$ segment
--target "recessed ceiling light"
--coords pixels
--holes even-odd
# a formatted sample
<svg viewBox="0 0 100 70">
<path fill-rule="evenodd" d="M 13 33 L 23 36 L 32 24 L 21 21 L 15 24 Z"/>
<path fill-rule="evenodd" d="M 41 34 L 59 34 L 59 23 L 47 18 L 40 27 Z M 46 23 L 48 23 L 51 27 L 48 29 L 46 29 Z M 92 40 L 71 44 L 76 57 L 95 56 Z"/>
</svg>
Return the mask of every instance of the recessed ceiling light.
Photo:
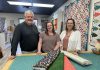
<svg viewBox="0 0 100 70">
<path fill-rule="evenodd" d="M 6 1 L 11 5 L 17 5 L 28 6 L 32 6 L 32 3 L 26 2 L 22 2 L 10 1 Z"/>
<path fill-rule="evenodd" d="M 33 6 L 40 7 L 47 7 L 51 8 L 55 6 L 52 4 L 45 4 L 37 3 L 33 3 Z"/>
<path fill-rule="evenodd" d="M 28 6 L 41 7 L 53 8 L 55 6 L 52 4 L 45 4 L 39 3 L 35 3 L 23 2 L 11 1 L 6 1 L 11 5 L 17 5 Z"/>
</svg>

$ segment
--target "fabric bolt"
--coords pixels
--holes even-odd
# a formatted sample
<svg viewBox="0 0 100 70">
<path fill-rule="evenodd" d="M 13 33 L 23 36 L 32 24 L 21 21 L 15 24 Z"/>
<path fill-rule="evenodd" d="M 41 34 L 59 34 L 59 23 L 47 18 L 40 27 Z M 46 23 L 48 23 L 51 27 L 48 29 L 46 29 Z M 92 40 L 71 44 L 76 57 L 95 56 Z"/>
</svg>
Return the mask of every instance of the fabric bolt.
<svg viewBox="0 0 100 70">
<path fill-rule="evenodd" d="M 69 59 L 65 56 L 64 57 L 64 70 L 76 70 L 76 69 Z"/>
<path fill-rule="evenodd" d="M 36 70 L 34 69 L 41 68 L 39 69 L 44 68 L 44 70 L 48 70 L 48 69 L 50 65 L 51 64 L 52 64 L 54 60 L 58 57 L 59 53 L 59 48 L 58 50 L 52 51 L 51 51 L 46 55 L 48 56 L 46 56 L 42 59 L 35 65 L 33 65 L 33 69 Z"/>
<path fill-rule="evenodd" d="M 81 54 L 78 56 L 82 56 L 80 57 L 85 58 L 89 60 L 93 63 L 92 65 L 84 66 L 80 65 L 77 63 L 71 60 L 71 62 L 74 66 L 76 69 L 77 70 L 99 70 L 100 68 L 100 56 L 99 56 L 95 54 L 89 53 L 84 53 L 86 54 Z"/>
<path fill-rule="evenodd" d="M 48 70 L 64 70 L 64 54 L 62 53 L 60 53 L 57 58 L 50 66 Z"/>
<path fill-rule="evenodd" d="M 76 62 L 79 63 L 79 64 L 84 66 L 91 65 L 93 63 L 91 61 L 81 57 L 77 55 L 75 55 L 66 51 L 60 51 L 65 54 L 64 55 Z"/>
</svg>

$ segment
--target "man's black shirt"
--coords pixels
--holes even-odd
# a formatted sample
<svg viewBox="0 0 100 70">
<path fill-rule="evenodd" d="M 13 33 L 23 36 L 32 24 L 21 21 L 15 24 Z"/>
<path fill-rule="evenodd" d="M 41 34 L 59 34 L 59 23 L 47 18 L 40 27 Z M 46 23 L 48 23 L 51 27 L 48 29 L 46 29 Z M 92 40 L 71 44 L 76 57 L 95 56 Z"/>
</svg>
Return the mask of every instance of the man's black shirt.
<svg viewBox="0 0 100 70">
<path fill-rule="evenodd" d="M 11 44 L 12 48 L 11 49 L 11 55 L 16 55 L 16 52 L 18 43 L 20 43 L 21 51 L 33 51 L 37 49 L 39 37 L 39 33 L 36 26 L 34 24 L 30 25 L 27 25 L 24 21 L 22 24 L 18 24 L 15 29 L 13 37 Z"/>
</svg>

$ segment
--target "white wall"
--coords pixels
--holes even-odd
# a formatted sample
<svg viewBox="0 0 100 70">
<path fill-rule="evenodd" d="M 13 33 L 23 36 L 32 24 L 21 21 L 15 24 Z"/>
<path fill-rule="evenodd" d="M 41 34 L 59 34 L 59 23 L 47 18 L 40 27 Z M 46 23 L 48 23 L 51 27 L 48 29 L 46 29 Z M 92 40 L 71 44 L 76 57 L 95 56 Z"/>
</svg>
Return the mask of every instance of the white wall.
<svg viewBox="0 0 100 70">
<path fill-rule="evenodd" d="M 10 20 L 14 20 L 14 24 L 17 25 L 19 23 L 18 20 L 20 18 L 24 18 L 24 16 L 23 15 L 25 14 L 20 14 L 12 13 L 0 13 L 0 17 L 5 17 L 6 18 L 5 22 L 8 26 L 10 22 Z M 44 19 L 48 19 L 48 15 L 39 15 L 37 14 L 35 15 L 38 20 L 39 25 L 41 23 L 41 19 L 46 18 Z"/>
<path fill-rule="evenodd" d="M 10 24 L 10 20 L 14 20 L 14 24 L 18 24 L 18 18 L 23 18 L 23 14 L 19 14 L 11 13 L 0 13 L 0 17 L 2 17 L 6 18 L 5 23 L 7 26 Z"/>
<path fill-rule="evenodd" d="M 63 14 L 64 6 L 65 4 L 62 6 L 51 15 L 48 19 L 51 21 L 52 19 L 56 19 L 57 18 L 58 19 L 57 30 L 58 35 L 60 33 L 61 23 L 63 20 L 63 16 L 64 12 Z"/>
<path fill-rule="evenodd" d="M 8 27 L 10 25 L 10 21 L 13 20 L 14 20 L 14 24 L 17 25 L 19 23 L 18 19 L 20 18 L 24 18 L 24 14 L 20 14 L 12 13 L 0 13 L 0 17 L 2 17 L 6 18 L 5 21 L 5 27 Z M 41 15 L 35 14 L 35 16 L 37 19 L 38 20 L 37 23 L 41 25 L 41 19 L 48 19 L 48 15 Z M 11 41 L 10 40 L 8 36 L 7 38 L 7 42 Z"/>
</svg>

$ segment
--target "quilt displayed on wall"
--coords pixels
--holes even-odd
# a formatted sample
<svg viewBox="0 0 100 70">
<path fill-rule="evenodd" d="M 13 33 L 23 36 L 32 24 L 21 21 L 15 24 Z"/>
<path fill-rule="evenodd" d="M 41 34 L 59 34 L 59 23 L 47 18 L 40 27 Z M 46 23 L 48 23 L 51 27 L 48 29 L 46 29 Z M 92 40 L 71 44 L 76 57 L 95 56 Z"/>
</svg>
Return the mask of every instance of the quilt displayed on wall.
<svg viewBox="0 0 100 70">
<path fill-rule="evenodd" d="M 64 20 L 65 21 L 69 18 L 73 18 L 75 21 L 76 25 L 76 29 L 77 29 L 81 32 L 81 36 L 82 46 L 83 50 L 87 50 L 88 36 L 89 23 L 90 13 L 90 0 L 69 0 L 66 5 L 65 7 L 65 11 Z"/>
<path fill-rule="evenodd" d="M 93 23 L 91 35 L 91 41 L 92 45 L 95 45 L 95 41 L 96 43 L 97 39 L 100 39 L 100 2 L 98 2 L 94 4 L 94 10 Z"/>
<path fill-rule="evenodd" d="M 4 31 L 5 19 L 4 17 L 0 17 L 0 33 L 4 32 Z"/>
</svg>

